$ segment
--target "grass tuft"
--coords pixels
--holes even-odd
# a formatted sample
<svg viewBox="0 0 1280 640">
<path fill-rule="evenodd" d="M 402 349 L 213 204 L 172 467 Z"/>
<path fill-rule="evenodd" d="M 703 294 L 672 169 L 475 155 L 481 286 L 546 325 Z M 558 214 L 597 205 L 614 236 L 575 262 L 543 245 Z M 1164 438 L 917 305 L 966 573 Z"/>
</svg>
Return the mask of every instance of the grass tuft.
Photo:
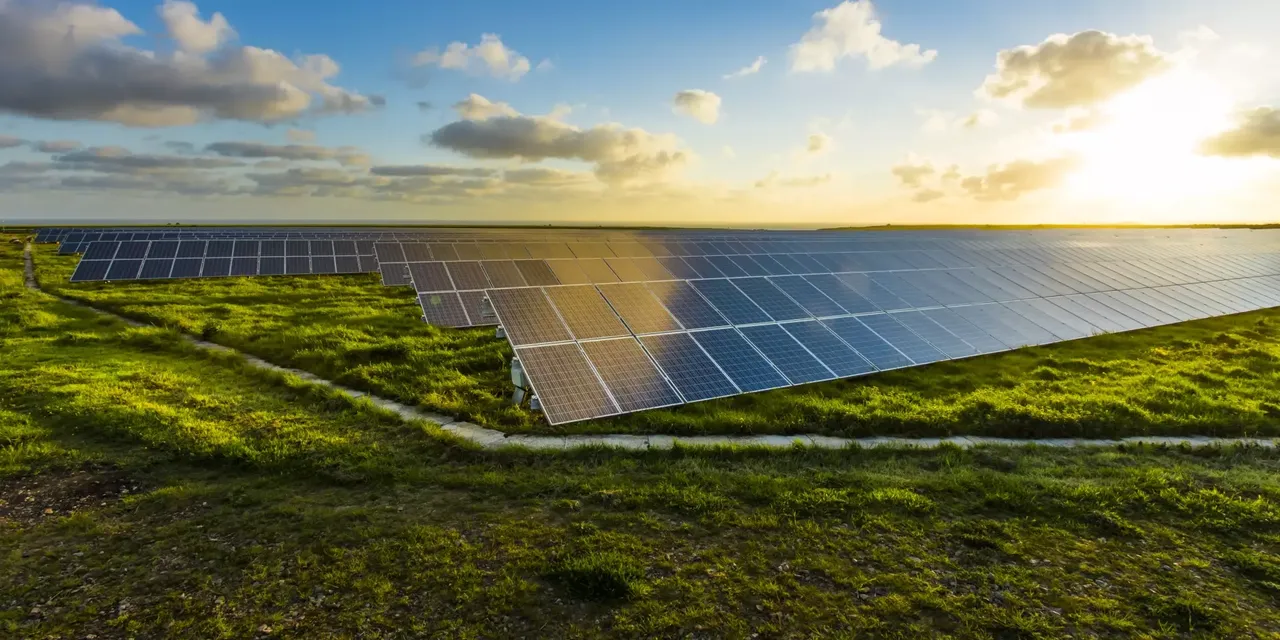
<svg viewBox="0 0 1280 640">
<path fill-rule="evenodd" d="M 547 578 L 561 587 L 571 596 L 579 600 L 601 602 L 630 599 L 642 591 L 644 571 L 634 559 L 616 552 L 604 551 L 571 556 L 556 563 L 546 573 Z"/>
</svg>

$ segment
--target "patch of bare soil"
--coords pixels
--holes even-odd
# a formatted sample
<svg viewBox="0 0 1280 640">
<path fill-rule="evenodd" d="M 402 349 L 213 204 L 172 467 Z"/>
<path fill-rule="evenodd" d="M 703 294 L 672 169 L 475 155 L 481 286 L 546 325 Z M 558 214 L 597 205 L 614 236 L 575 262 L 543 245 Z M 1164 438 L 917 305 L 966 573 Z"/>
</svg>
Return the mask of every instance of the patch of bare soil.
<svg viewBox="0 0 1280 640">
<path fill-rule="evenodd" d="M 12 524 L 22 527 L 32 526 L 48 519 L 67 516 L 79 511 L 105 507 L 117 502 L 127 495 L 140 491 L 142 487 L 119 470 L 108 467 L 92 467 L 66 471 L 55 471 L 28 476 L 0 479 L 0 524 Z"/>
</svg>

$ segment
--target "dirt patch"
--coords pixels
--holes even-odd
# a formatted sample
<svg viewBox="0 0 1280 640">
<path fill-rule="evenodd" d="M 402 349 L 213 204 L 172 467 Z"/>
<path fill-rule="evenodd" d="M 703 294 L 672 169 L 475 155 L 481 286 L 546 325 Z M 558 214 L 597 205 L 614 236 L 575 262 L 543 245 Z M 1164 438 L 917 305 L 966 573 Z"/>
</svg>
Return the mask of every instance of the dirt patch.
<svg viewBox="0 0 1280 640">
<path fill-rule="evenodd" d="M 0 524 L 12 523 L 21 527 L 30 526 L 52 518 L 64 517 L 80 511 L 110 506 L 130 494 L 143 490 L 138 482 L 129 478 L 121 471 L 108 467 L 94 467 L 70 471 L 52 472 L 0 480 Z"/>
</svg>

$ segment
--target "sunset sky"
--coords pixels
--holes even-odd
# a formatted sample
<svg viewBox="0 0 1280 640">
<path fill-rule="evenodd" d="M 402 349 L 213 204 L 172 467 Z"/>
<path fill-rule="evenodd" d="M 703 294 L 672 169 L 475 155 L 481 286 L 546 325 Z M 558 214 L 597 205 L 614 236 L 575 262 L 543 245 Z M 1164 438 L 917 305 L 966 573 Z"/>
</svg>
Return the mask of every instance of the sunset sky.
<svg viewBox="0 0 1280 640">
<path fill-rule="evenodd" d="M 605 2 L 569 1 L 248 1 L 0 0 L 0 221 L 551 223 L 768 225 L 775 226 L 941 223 L 1274 222 L 1280 207 L 1280 45 L 1274 44 L 1280 1 L 1090 0 L 1071 2 L 1008 0 L 781 0 Z"/>
</svg>

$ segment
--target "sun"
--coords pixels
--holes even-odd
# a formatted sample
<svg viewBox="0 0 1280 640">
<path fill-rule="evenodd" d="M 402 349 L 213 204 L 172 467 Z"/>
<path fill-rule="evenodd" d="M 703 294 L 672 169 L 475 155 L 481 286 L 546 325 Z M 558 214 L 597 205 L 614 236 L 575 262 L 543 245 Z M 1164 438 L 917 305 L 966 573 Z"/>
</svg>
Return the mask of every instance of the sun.
<svg viewBox="0 0 1280 640">
<path fill-rule="evenodd" d="M 1081 168 L 1066 181 L 1069 192 L 1088 200 L 1103 200 L 1119 204 L 1146 205 L 1170 205 L 1190 199 L 1224 194 L 1240 187 L 1251 179 L 1252 173 L 1237 160 L 1207 157 L 1197 152 L 1201 141 L 1232 126 L 1235 102 L 1229 91 L 1207 74 L 1189 69 L 1179 69 L 1147 82 L 1099 107 L 1096 115 L 1100 123 L 1093 129 L 1060 136 L 1065 151 L 1080 156 Z"/>
</svg>

